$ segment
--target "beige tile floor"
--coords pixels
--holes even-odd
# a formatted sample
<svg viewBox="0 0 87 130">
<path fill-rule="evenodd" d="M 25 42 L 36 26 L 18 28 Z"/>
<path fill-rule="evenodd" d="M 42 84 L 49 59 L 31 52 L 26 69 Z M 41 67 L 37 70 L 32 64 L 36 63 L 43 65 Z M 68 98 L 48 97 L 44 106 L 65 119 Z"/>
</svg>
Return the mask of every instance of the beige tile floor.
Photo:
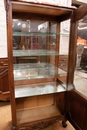
<svg viewBox="0 0 87 130">
<path fill-rule="evenodd" d="M 0 102 L 0 130 L 11 130 L 11 107 L 9 102 Z M 65 128 L 63 128 L 61 122 L 58 122 L 48 128 L 44 129 L 45 130 L 75 130 L 69 122 L 67 120 L 67 127 Z"/>
</svg>

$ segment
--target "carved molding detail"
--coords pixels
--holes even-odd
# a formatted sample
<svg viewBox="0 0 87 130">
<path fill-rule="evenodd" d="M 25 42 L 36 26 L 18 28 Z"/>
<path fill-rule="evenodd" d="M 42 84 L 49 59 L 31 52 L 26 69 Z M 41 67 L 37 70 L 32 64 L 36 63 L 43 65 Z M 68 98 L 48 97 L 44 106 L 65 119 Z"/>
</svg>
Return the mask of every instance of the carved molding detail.
<svg viewBox="0 0 87 130">
<path fill-rule="evenodd" d="M 17 130 L 40 130 L 48 127 L 52 125 L 58 121 L 62 119 L 61 118 L 59 115 L 59 117 L 55 117 L 51 119 L 41 120 L 43 121 L 34 122 L 27 124 L 22 125 L 17 128 Z"/>
</svg>

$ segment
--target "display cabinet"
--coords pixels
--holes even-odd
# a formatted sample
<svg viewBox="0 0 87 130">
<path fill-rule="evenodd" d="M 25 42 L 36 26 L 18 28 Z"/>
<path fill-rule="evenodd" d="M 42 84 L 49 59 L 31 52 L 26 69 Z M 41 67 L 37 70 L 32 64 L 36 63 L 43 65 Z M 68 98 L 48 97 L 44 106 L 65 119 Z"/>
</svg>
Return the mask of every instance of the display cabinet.
<svg viewBox="0 0 87 130">
<path fill-rule="evenodd" d="M 72 37 L 74 37 L 76 28 L 76 24 L 74 20 L 73 13 L 76 9 L 75 7 L 67 7 L 42 3 L 38 3 L 30 2 L 27 0 L 7 0 L 7 11 L 8 29 L 7 27 L 8 33 L 8 46 L 9 68 L 9 79 L 11 99 L 12 121 L 12 130 L 17 130 L 15 129 L 24 130 L 29 130 L 42 129 L 51 125 L 57 121 L 62 120 L 63 127 L 66 127 L 66 122 L 65 113 L 66 109 L 65 105 L 66 95 L 66 91 L 73 89 L 74 66 L 75 64 L 75 50 L 76 45 L 74 44 L 76 39 Z M 61 22 L 66 20 L 70 18 L 70 25 L 71 23 L 70 32 L 62 33 L 60 29 Z M 67 61 L 66 71 L 60 68 L 61 56 L 63 60 L 65 57 Z M 68 43 L 68 50 L 63 50 L 62 47 L 67 46 L 63 40 L 60 40 L 61 36 L 67 37 L 69 38 Z M 63 95 L 62 99 L 58 96 L 62 94 Z M 60 104 L 63 104 L 63 109 L 61 109 Z"/>
</svg>

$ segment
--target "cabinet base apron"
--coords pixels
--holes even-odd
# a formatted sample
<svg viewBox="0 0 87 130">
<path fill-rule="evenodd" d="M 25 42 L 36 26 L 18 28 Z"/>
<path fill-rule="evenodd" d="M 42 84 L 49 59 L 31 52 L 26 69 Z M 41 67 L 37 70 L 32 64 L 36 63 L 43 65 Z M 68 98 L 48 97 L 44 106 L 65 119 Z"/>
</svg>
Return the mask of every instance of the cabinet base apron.
<svg viewBox="0 0 87 130">
<path fill-rule="evenodd" d="M 16 127 L 14 127 L 13 125 L 12 130 L 39 130 L 44 129 L 48 127 L 54 125 L 52 124 L 56 123 L 61 120 L 62 122 L 62 126 L 65 128 L 67 126 L 65 117 L 62 115 L 48 119 L 46 119 L 34 122 L 27 123 L 19 125 Z"/>
</svg>

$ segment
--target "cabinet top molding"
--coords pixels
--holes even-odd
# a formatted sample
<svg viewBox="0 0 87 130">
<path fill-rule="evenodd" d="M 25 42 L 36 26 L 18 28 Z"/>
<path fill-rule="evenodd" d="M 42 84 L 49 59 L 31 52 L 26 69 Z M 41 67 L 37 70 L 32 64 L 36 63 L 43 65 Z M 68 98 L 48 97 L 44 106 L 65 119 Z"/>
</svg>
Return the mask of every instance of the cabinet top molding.
<svg viewBox="0 0 87 130">
<path fill-rule="evenodd" d="M 76 10 L 75 11 L 75 20 L 77 20 L 77 21 L 81 19 L 86 15 L 87 15 L 87 4 L 81 6 Z"/>
<path fill-rule="evenodd" d="M 77 8 L 70 6 L 72 7 L 67 7 L 63 6 L 55 5 L 47 3 L 42 2 L 44 3 L 36 2 L 37 3 L 33 2 L 24 0 L 14 0 L 16 1 L 12 0 L 12 10 L 15 12 L 25 12 L 32 13 L 30 12 L 34 13 L 43 14 L 55 16 L 61 16 L 62 15 L 71 13 L 72 11 L 76 9 Z"/>
<path fill-rule="evenodd" d="M 35 3 L 49 5 L 50 5 L 54 6 L 52 5 L 56 6 L 60 6 L 72 8 L 70 7 L 75 8 L 77 7 L 72 6 L 69 4 L 67 4 L 69 3 L 65 1 L 67 0 L 65 0 L 61 2 L 60 2 L 56 0 L 49 0 L 51 1 L 43 0 L 10 0 L 13 1 L 26 2 Z"/>
</svg>

